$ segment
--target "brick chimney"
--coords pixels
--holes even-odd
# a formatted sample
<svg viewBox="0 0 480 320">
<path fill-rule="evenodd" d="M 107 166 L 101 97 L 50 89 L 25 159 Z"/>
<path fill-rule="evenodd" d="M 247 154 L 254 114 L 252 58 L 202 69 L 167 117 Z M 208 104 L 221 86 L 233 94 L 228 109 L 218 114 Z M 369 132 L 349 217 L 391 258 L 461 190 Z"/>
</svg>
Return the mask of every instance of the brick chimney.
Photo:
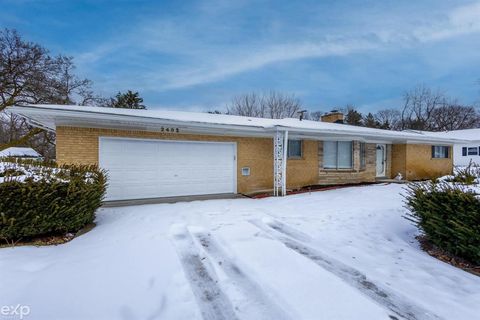
<svg viewBox="0 0 480 320">
<path fill-rule="evenodd" d="M 338 123 L 343 124 L 344 122 L 344 117 L 343 113 L 337 110 L 333 110 L 321 116 L 321 121 L 323 122 Z"/>
</svg>

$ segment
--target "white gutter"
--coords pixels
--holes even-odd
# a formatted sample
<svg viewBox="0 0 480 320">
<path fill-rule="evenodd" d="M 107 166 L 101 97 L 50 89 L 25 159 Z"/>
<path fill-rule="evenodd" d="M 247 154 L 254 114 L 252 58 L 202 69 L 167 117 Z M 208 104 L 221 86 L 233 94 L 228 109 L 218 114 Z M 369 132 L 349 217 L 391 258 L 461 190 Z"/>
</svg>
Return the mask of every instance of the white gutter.
<svg viewBox="0 0 480 320">
<path fill-rule="evenodd" d="M 45 126 L 39 123 L 35 120 L 22 116 L 22 117 L 26 118 L 26 120 L 27 124 L 31 125 L 31 126 L 39 128 L 49 132 L 55 133 L 55 130 L 51 128 Z"/>
<path fill-rule="evenodd" d="M 6 109 L 11 112 L 33 121 L 39 123 L 32 118 L 33 115 L 51 116 L 56 122 L 56 119 L 64 117 L 70 117 L 85 120 L 123 121 L 129 123 L 133 123 L 132 118 L 135 118 L 136 121 L 141 120 L 145 124 L 167 125 L 178 126 L 183 126 L 204 128 L 207 126 L 222 129 L 265 132 L 265 127 L 250 125 L 252 126 L 226 124 L 202 122 L 198 121 L 184 121 L 168 119 L 164 119 L 155 117 L 107 113 L 87 111 L 71 110 L 64 110 L 66 109 L 57 110 L 48 108 L 21 106 L 13 106 Z M 51 126 L 50 130 L 55 130 L 55 128 Z M 25 114 L 27 110 L 29 115 Z"/>
<path fill-rule="evenodd" d="M 145 116 L 121 114 L 114 114 L 106 112 L 86 110 L 85 111 L 79 110 L 57 109 L 38 106 L 13 106 L 6 109 L 10 112 L 16 113 L 29 120 L 32 125 L 46 129 L 50 131 L 54 131 L 57 125 L 72 125 L 72 121 L 65 121 L 62 117 L 73 119 L 74 118 L 79 119 L 79 124 L 83 121 L 94 124 L 96 120 L 98 124 L 101 125 L 98 121 L 117 121 L 127 125 L 168 125 L 198 129 L 209 129 L 225 131 L 226 130 L 234 130 L 247 133 L 261 133 L 274 135 L 274 133 L 277 129 L 299 133 L 309 133 L 317 137 L 322 134 L 327 135 L 339 135 L 351 137 L 363 137 L 370 138 L 374 140 L 382 139 L 407 141 L 413 143 L 438 143 L 450 145 L 456 143 L 469 143 L 469 140 L 452 139 L 448 139 L 430 136 L 424 136 L 420 134 L 397 134 L 392 131 L 384 130 L 380 133 L 377 133 L 336 129 L 319 129 L 290 127 L 279 125 L 268 126 L 254 125 L 242 125 L 228 124 L 194 121 L 185 121 L 159 118 L 150 116 Z M 49 116 L 55 124 L 55 127 L 48 127 L 36 120 L 35 115 L 43 117 Z"/>
<path fill-rule="evenodd" d="M 403 140 L 411 142 L 435 142 L 447 144 L 462 143 L 468 142 L 467 140 L 453 139 L 447 139 L 429 136 L 417 135 L 398 135 L 394 133 L 396 131 L 390 131 L 394 134 L 390 134 L 389 130 L 383 130 L 386 131 L 381 133 L 359 132 L 361 131 L 354 132 L 347 130 L 331 129 L 333 130 L 322 130 L 307 128 L 297 128 L 293 127 L 277 126 L 278 127 L 288 131 L 300 133 L 308 133 L 339 135 L 356 137 L 360 136 L 378 139 Z"/>
</svg>

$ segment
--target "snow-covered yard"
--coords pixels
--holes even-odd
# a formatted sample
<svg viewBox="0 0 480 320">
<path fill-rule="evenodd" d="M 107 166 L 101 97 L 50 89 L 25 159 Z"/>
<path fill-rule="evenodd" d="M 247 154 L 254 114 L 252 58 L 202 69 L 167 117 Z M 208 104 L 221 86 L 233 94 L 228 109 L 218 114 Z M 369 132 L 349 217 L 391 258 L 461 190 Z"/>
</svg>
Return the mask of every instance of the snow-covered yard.
<svg viewBox="0 0 480 320">
<path fill-rule="evenodd" d="M 401 185 L 374 185 L 296 195 L 283 198 L 220 200 L 101 209 L 97 217 L 98 226 L 90 232 L 66 244 L 55 247 L 0 249 L 0 305 L 27 305 L 31 312 L 25 319 L 201 319 L 260 319 L 479 319 L 480 278 L 436 260 L 420 250 L 415 239 L 416 229 L 403 217 Z"/>
</svg>

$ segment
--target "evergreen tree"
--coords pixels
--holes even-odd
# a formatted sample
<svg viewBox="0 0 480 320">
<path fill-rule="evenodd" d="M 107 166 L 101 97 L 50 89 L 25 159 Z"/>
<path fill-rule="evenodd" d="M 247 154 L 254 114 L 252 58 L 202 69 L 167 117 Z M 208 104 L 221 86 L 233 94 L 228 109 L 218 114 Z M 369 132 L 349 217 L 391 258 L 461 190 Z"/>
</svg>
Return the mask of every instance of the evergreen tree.
<svg viewBox="0 0 480 320">
<path fill-rule="evenodd" d="M 118 108 L 141 109 L 146 109 L 146 106 L 142 104 L 144 99 L 140 97 L 138 92 L 133 92 L 129 90 L 125 93 L 118 92 L 116 96 L 110 99 L 110 101 L 108 104 L 109 107 Z"/>
<path fill-rule="evenodd" d="M 391 130 L 392 130 L 392 128 L 390 124 L 389 120 L 385 120 L 385 122 L 381 123 L 380 124 L 380 129 Z"/>
<path fill-rule="evenodd" d="M 372 113 L 368 113 L 366 117 L 364 117 L 363 122 L 363 123 L 365 127 L 376 128 L 380 128 L 381 125 L 380 124 L 375 118 Z"/>
<path fill-rule="evenodd" d="M 356 110 L 355 107 L 351 106 L 347 106 L 347 108 L 344 121 L 346 125 L 347 124 L 357 126 L 361 126 L 363 125 L 362 121 L 363 117 L 361 113 Z"/>
</svg>

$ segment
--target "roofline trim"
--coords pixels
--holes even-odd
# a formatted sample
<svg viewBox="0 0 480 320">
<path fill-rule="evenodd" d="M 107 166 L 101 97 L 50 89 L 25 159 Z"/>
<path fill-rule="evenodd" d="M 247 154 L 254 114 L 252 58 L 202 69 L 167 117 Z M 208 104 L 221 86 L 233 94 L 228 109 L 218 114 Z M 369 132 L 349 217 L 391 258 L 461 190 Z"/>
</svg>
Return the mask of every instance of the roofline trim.
<svg viewBox="0 0 480 320">
<path fill-rule="evenodd" d="M 381 139 L 410 141 L 412 143 L 419 143 L 424 142 L 450 144 L 463 143 L 468 143 L 468 140 L 454 139 L 448 139 L 413 133 L 408 135 L 398 135 L 393 131 L 383 130 L 385 131 L 380 137 L 377 133 L 343 130 L 339 129 L 323 130 L 308 128 L 302 128 L 280 125 L 273 125 L 269 127 L 257 125 L 212 123 L 199 121 L 187 121 L 167 119 L 148 116 L 121 114 L 114 114 L 107 112 L 84 110 L 69 110 L 65 108 L 58 109 L 43 107 L 40 105 L 30 105 L 20 106 L 16 105 L 11 107 L 7 108 L 8 111 L 19 115 L 26 118 L 33 125 L 49 131 L 55 131 L 55 127 L 51 128 L 39 122 L 31 117 L 32 114 L 41 114 L 54 117 L 57 116 L 71 117 L 88 121 L 92 119 L 118 121 L 124 121 L 141 120 L 148 124 L 157 125 L 165 124 L 163 125 L 185 126 L 193 128 L 205 128 L 221 130 L 229 129 L 247 133 L 251 133 L 255 132 L 262 133 L 273 133 L 278 130 L 302 133 L 308 133 L 353 136 Z"/>
</svg>

